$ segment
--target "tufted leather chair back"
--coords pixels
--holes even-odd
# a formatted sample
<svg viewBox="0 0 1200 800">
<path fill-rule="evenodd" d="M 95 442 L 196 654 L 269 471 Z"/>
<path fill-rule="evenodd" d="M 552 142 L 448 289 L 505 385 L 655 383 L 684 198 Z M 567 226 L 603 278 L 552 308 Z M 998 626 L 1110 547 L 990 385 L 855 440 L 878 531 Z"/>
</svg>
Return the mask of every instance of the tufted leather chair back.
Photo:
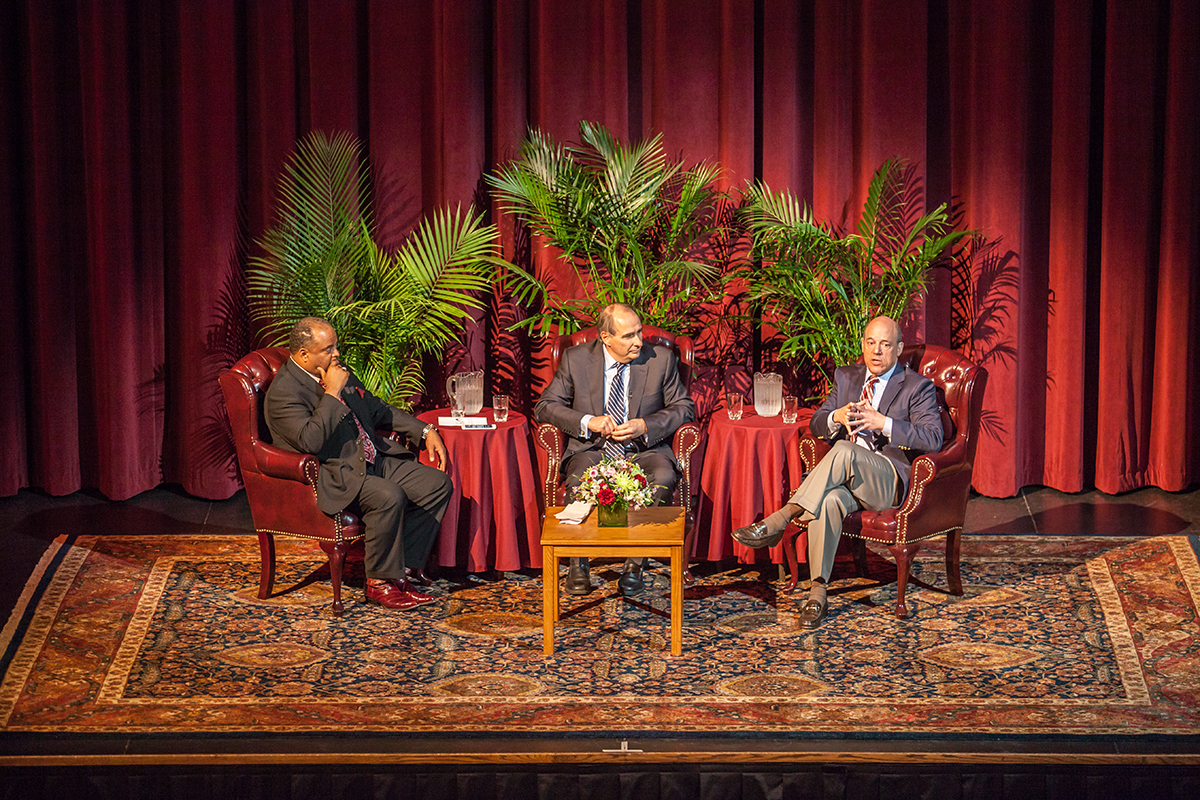
<svg viewBox="0 0 1200 800">
<path fill-rule="evenodd" d="M 237 450 L 239 464 L 244 472 L 249 467 L 256 470 L 256 460 L 253 449 L 260 442 L 271 443 L 270 433 L 265 423 L 262 401 L 268 388 L 276 373 L 290 356 L 289 351 L 281 346 L 253 351 L 233 365 L 228 372 L 221 376 L 221 384 L 225 395 L 227 411 Z"/>
<path fill-rule="evenodd" d="M 938 400 L 942 411 L 943 439 L 942 452 L 946 452 L 967 470 L 972 469 L 976 450 L 983 398 L 982 384 L 986 379 L 986 371 L 957 352 L 937 345 L 919 344 L 906 347 L 899 360 L 910 368 L 933 381 L 937 388 Z"/>
<path fill-rule="evenodd" d="M 661 346 L 674 350 L 679 361 L 680 369 L 680 376 L 685 388 L 690 392 L 694 363 L 694 343 L 690 337 L 674 334 L 650 325 L 644 325 L 642 329 L 643 344 Z M 550 353 L 551 375 L 557 371 L 563 352 L 569 347 L 590 342 L 598 338 L 598 330 L 594 326 L 571 334 L 565 334 L 557 337 L 552 343 Z"/>
</svg>

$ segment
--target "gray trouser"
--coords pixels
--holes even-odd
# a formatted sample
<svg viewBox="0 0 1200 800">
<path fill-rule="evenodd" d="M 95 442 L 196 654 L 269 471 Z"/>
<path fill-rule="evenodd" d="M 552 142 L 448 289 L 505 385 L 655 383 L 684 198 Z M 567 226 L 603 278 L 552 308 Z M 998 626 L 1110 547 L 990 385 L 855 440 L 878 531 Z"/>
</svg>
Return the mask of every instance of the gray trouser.
<svg viewBox="0 0 1200 800">
<path fill-rule="evenodd" d="M 846 440 L 839 440 L 805 479 L 789 501 L 801 506 L 805 511 L 798 520 L 808 522 L 808 562 L 811 575 L 828 580 L 831 574 L 844 519 L 849 513 L 863 508 L 878 511 L 892 507 L 896 503 L 900 484 L 895 468 L 886 457 Z"/>
</svg>

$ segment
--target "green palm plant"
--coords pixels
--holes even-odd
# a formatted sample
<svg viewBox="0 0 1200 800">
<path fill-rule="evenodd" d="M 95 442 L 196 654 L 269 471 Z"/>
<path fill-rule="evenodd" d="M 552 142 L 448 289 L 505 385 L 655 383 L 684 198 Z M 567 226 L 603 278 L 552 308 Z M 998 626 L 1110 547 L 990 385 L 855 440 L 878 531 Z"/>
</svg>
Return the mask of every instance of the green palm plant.
<svg viewBox="0 0 1200 800">
<path fill-rule="evenodd" d="M 251 316 L 262 325 L 269 344 L 284 344 L 293 322 L 306 315 L 325 317 L 338 329 L 341 357 L 375 395 L 402 407 L 409 407 L 413 396 L 423 391 L 422 355 L 441 354 L 446 344 L 459 337 L 472 310 L 485 308 L 484 295 L 505 263 L 498 257 L 497 230 L 472 211 L 442 210 L 423 220 L 395 253 L 377 245 L 366 164 L 358 141 L 346 132 L 331 137 L 315 131 L 299 142 L 280 179 L 277 222 L 256 241 L 262 252 L 251 258 L 247 279 Z"/>
<path fill-rule="evenodd" d="M 747 202 L 742 212 L 751 232 L 753 262 L 745 264 L 740 274 L 747 278 L 751 298 L 761 303 L 763 319 L 781 332 L 780 358 L 805 358 L 828 385 L 832 367 L 855 362 L 861 354 L 860 337 L 868 321 L 879 314 L 900 319 L 912 299 L 925 291 L 932 266 L 951 257 L 954 247 L 972 231 L 954 231 L 945 203 L 922 215 L 923 197 L 912 170 L 896 159 L 889 159 L 876 171 L 870 183 L 863 211 L 855 232 L 843 234 L 828 223 L 814 222 L 812 210 L 787 191 L 775 192 L 764 184 L 749 185 L 745 191 Z"/>
<path fill-rule="evenodd" d="M 585 292 L 583 297 L 568 296 L 530 273 L 515 272 L 514 296 L 527 307 L 539 309 L 516 326 L 544 334 L 553 326 L 567 333 L 594 322 L 603 306 L 620 301 L 638 310 L 645 322 L 680 334 L 694 329 L 700 307 L 720 298 L 726 277 L 723 268 L 732 236 L 727 194 L 715 188 L 719 167 L 704 162 L 685 170 L 680 163 L 667 158 L 660 135 L 634 145 L 624 146 L 600 125 L 582 121 L 578 146 L 553 143 L 545 133 L 531 129 L 517 157 L 487 177 L 504 210 L 523 220 L 532 233 L 554 247 L 578 270 Z"/>
</svg>

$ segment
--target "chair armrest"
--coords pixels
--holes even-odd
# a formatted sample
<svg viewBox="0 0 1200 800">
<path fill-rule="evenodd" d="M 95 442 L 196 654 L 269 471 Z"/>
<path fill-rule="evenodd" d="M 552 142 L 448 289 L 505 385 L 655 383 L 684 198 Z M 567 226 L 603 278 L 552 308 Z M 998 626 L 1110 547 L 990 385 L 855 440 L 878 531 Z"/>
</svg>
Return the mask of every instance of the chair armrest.
<svg viewBox="0 0 1200 800">
<path fill-rule="evenodd" d="M 962 527 L 972 471 L 967 464 L 959 458 L 961 453 L 951 450 L 925 454 L 913 459 L 908 491 L 902 506 L 896 510 L 897 541 L 906 542 L 927 538 Z"/>
<path fill-rule="evenodd" d="M 804 470 L 806 474 L 813 469 L 830 450 L 831 446 L 823 439 L 817 437 L 807 431 L 801 435 L 799 446 L 800 450 L 800 456 L 804 466 Z"/>
<path fill-rule="evenodd" d="M 534 443 L 547 454 L 546 467 L 543 484 L 545 501 L 547 506 L 556 505 L 557 501 L 560 476 L 560 466 L 565 446 L 565 434 L 551 423 L 538 423 L 534 429 Z"/>
<path fill-rule="evenodd" d="M 319 461 L 315 456 L 287 450 L 262 442 L 258 442 L 253 445 L 257 467 L 262 474 L 272 477 L 300 482 L 315 486 L 319 468 Z"/>
<path fill-rule="evenodd" d="M 691 506 L 691 456 L 700 443 L 701 428 L 696 423 L 685 423 L 675 432 L 672 442 L 672 450 L 676 458 L 681 472 L 681 476 L 678 486 L 679 497 L 681 506 L 690 514 Z"/>
</svg>

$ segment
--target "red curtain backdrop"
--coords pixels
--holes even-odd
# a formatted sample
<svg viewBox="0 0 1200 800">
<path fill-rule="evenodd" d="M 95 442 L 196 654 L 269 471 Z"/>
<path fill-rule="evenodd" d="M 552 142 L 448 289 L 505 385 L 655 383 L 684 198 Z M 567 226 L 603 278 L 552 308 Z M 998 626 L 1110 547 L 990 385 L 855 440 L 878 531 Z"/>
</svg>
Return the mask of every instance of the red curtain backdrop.
<svg viewBox="0 0 1200 800">
<path fill-rule="evenodd" d="M 662 133 L 669 152 L 722 163 L 728 187 L 757 177 L 809 199 L 818 217 L 852 224 L 872 171 L 889 155 L 915 163 L 931 205 L 949 201 L 982 236 L 963 275 L 941 274 L 906 326 L 907 339 L 960 346 L 987 367 L 991 375 L 974 485 L 984 495 L 1009 496 L 1028 484 L 1117 492 L 1150 485 L 1178 491 L 1196 480 L 1200 231 L 1199 4 L 1183 0 L 574 0 L 79 0 L 0 3 L 0 234 L 0 318 L 9 367 L 0 387 L 0 496 L 33 486 L 57 495 L 92 487 L 117 500 L 170 481 L 201 497 L 225 498 L 240 488 L 215 379 L 219 371 L 256 344 L 245 310 L 243 271 L 252 241 L 270 222 L 276 176 L 298 137 L 312 129 L 352 131 L 365 141 L 377 171 L 384 240 L 397 243 L 424 213 L 476 200 L 483 174 L 512 154 L 529 124 L 574 140 L 580 119 L 599 121 L 624 138 Z M 536 358 L 501 364 L 494 354 L 503 326 L 485 314 L 447 361 L 506 373 L 528 401 L 539 388 Z M 509 256 L 527 257 L 511 220 L 499 218 Z"/>
</svg>

